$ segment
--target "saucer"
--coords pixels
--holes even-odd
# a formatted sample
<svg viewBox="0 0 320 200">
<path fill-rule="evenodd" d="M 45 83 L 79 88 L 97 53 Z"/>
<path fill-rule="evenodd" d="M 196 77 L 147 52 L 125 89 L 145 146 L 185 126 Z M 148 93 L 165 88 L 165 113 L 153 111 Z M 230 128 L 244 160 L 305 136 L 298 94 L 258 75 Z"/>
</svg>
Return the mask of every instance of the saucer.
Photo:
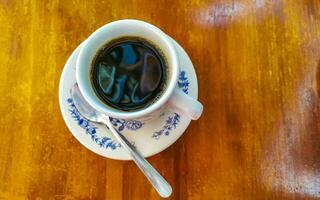
<svg viewBox="0 0 320 200">
<path fill-rule="evenodd" d="M 120 160 L 132 160 L 128 154 L 115 139 L 109 129 L 104 125 L 88 121 L 80 115 L 75 106 L 71 94 L 71 89 L 76 82 L 76 77 L 75 73 L 76 67 L 76 62 L 80 49 L 81 43 L 70 56 L 65 65 L 61 76 L 59 88 L 59 102 L 63 118 L 70 131 L 79 142 L 90 150 L 104 157 Z M 116 129 L 124 135 L 138 150 L 144 157 L 149 157 L 162 151 L 175 142 L 183 133 L 189 125 L 191 120 L 188 117 L 180 115 L 169 110 L 165 110 L 158 119 L 145 123 L 139 121 L 133 120 L 112 119 L 112 123 Z M 179 57 L 180 67 L 180 72 L 177 87 L 194 98 L 198 98 L 198 87 L 196 74 L 192 63 L 189 57 L 182 47 L 176 41 L 172 40 L 175 46 Z"/>
</svg>

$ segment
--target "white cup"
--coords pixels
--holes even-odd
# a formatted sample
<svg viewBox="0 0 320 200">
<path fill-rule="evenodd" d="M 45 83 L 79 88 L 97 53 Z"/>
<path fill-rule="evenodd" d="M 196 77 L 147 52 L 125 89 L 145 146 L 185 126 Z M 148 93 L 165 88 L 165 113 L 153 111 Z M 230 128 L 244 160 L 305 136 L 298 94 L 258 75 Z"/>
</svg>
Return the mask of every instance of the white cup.
<svg viewBox="0 0 320 200">
<path fill-rule="evenodd" d="M 90 35 L 81 47 L 76 64 L 76 79 L 81 92 L 90 105 L 99 111 L 111 117 L 122 119 L 133 119 L 145 122 L 159 117 L 159 116 L 166 107 L 182 115 L 188 116 L 191 119 L 195 120 L 199 118 L 202 112 L 203 108 L 202 104 L 192 97 L 182 92 L 176 87 L 179 73 L 179 60 L 174 45 L 167 35 L 158 28 L 148 23 L 142 21 L 129 19 L 127 20 L 121 20 L 112 22 L 103 26 Z M 92 64 L 97 52 L 108 42 L 121 37 L 127 37 L 129 36 L 138 37 L 146 39 L 160 48 L 166 59 L 169 70 L 168 71 L 168 78 L 166 87 L 159 98 L 152 104 L 140 110 L 134 111 L 123 111 L 112 107 L 101 101 L 95 92 L 91 80 L 91 70 Z"/>
</svg>

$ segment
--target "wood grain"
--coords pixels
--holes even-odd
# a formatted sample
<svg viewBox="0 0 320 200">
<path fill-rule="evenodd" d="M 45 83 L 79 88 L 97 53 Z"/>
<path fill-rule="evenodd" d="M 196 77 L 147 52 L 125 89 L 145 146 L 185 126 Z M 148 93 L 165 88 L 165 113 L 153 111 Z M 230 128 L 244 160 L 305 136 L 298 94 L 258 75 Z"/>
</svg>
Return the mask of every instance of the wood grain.
<svg viewBox="0 0 320 200">
<path fill-rule="evenodd" d="M 106 159 L 94 154 L 80 145 L 67 129 L 61 116 L 58 103 L 58 84 L 64 64 L 75 47 L 97 28 L 111 21 L 126 18 L 133 18 L 147 21 L 159 27 L 183 45 L 195 65 L 199 81 L 199 95 L 205 109 L 201 119 L 193 122 L 184 135 L 172 146 L 163 152 L 148 159 L 173 186 L 174 192 L 170 199 L 250 200 L 285 199 L 320 199 L 320 112 L 319 105 L 320 83 L 320 0 L 270 0 L 150 1 L 137 0 L 131 1 L 80 1 L 0 0 L 0 115 L 0 199 L 138 199 L 161 199 L 132 162 L 123 162 Z"/>
</svg>

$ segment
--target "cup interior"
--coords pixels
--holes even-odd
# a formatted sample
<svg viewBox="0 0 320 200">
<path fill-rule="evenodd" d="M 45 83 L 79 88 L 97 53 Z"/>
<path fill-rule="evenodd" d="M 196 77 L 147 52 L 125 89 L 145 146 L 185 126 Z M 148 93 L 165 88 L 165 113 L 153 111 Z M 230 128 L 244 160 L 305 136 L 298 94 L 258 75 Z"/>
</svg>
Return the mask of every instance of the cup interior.
<svg viewBox="0 0 320 200">
<path fill-rule="evenodd" d="M 168 36 L 155 26 L 145 22 L 137 20 L 120 20 L 108 24 L 100 28 L 87 38 L 80 50 L 76 65 L 76 78 L 81 92 L 90 105 L 96 109 L 112 117 L 125 119 L 134 118 L 138 118 L 148 114 L 158 109 L 166 103 L 173 92 L 177 82 L 178 76 L 178 60 L 176 52 Z M 94 59 L 99 50 L 109 42 L 115 39 L 121 38 L 122 37 L 137 37 L 142 38 L 150 42 L 160 49 L 167 63 L 168 69 L 168 74 L 166 82 L 166 87 L 161 96 L 152 104 L 140 110 L 134 111 L 123 111 L 114 108 L 101 101 L 99 97 L 96 94 L 93 87 L 91 79 L 91 72 Z"/>
</svg>

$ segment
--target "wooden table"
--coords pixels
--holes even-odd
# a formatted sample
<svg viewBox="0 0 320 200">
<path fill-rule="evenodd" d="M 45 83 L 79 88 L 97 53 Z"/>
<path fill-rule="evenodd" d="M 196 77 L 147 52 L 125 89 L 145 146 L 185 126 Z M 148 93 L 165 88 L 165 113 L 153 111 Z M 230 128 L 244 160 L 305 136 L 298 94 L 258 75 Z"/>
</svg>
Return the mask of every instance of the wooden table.
<svg viewBox="0 0 320 200">
<path fill-rule="evenodd" d="M 69 55 L 79 43 L 98 27 L 117 19 L 134 18 L 147 21 L 159 27 L 183 45 L 194 63 L 199 81 L 199 97 L 205 108 L 202 118 L 192 123 L 183 136 L 173 145 L 163 152 L 148 159 L 172 185 L 174 190 L 171 199 L 249 200 L 280 199 L 320 199 L 320 109 L 319 105 L 320 83 L 320 0 L 270 0 L 158 1 L 76 1 L 29 1 L 0 0 L 0 92 L 1 96 L 0 107 L 0 199 L 106 199 L 110 200 L 125 199 L 160 199 L 146 179 L 133 163 L 111 160 L 96 155 L 82 146 L 69 132 L 60 113 L 58 101 L 58 88 L 61 72 Z"/>
</svg>

